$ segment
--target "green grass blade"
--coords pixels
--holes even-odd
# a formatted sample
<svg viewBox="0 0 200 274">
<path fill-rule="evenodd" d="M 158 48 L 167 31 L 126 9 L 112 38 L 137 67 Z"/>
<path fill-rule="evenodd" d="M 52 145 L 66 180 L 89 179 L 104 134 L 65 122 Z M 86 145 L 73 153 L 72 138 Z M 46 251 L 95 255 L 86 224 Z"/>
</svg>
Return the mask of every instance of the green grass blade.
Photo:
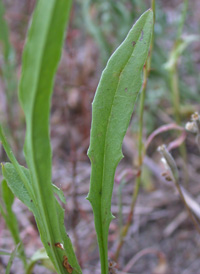
<svg viewBox="0 0 200 274">
<path fill-rule="evenodd" d="M 14 201 L 14 197 L 13 193 L 10 189 L 8 185 L 6 180 L 4 178 L 1 183 L 1 192 L 2 202 L 4 203 L 5 211 L 4 213 L 2 210 L 2 208 L 0 208 L 0 212 L 1 212 L 5 220 L 7 226 L 10 231 L 11 234 L 15 243 L 16 244 L 20 243 L 19 252 L 21 258 L 23 262 L 25 267 L 26 267 L 26 258 L 24 250 L 20 236 L 18 224 L 17 219 L 12 209 L 12 206 Z"/>
<path fill-rule="evenodd" d="M 10 256 L 11 254 L 12 253 L 8 251 L 3 249 L 0 249 L 0 255 Z"/>
<path fill-rule="evenodd" d="M 2 44 L 3 48 L 4 59 L 8 60 L 11 52 L 12 52 L 12 47 L 9 40 L 9 32 L 7 24 L 4 18 L 5 13 L 5 9 L 2 0 L 0 0 L 0 26 L 1 24 L 0 33 L 0 44 Z"/>
<path fill-rule="evenodd" d="M 107 40 L 104 36 L 102 31 L 101 30 L 100 26 L 93 21 L 90 14 L 90 10 L 92 3 L 92 1 L 90 0 L 86 0 L 82 1 L 82 9 L 84 20 L 85 20 L 86 28 L 94 38 L 96 41 L 99 47 L 101 54 L 101 60 L 104 65 L 107 61 L 110 54 L 111 49 L 109 44 Z"/>
<path fill-rule="evenodd" d="M 30 196 L 36 203 L 34 192 L 33 194 L 33 190 L 28 181 L 27 178 L 22 171 L 21 167 L 15 157 L 7 140 L 4 134 L 1 124 L 0 125 L 0 140 L 2 143 L 4 149 L 10 161 L 11 161 L 15 168 L 23 183 L 23 184 L 27 190 Z"/>
<path fill-rule="evenodd" d="M 61 230 L 58 218 L 56 202 L 52 188 L 51 179 L 52 154 L 51 150 L 49 132 L 49 122 L 50 104 L 54 77 L 60 58 L 66 25 L 69 18 L 69 12 L 71 4 L 71 0 L 63 0 L 59 1 L 55 0 L 44 0 L 38 2 L 37 6 L 34 13 L 23 55 L 22 71 L 22 75 L 20 83 L 19 98 L 25 114 L 26 122 L 26 135 L 24 151 L 27 163 L 30 171 L 32 184 L 40 212 L 43 219 L 45 233 L 50 247 L 47 252 L 53 262 L 58 273 L 67 273 L 63 265 L 63 255 L 67 256 L 73 268 L 79 269 L 78 263 L 73 264 L 76 260 L 71 246 L 65 251 L 56 247 L 55 244 L 63 242 Z M 70 259 L 71 254 L 73 254 L 73 263 Z M 47 246 L 47 242 L 43 244 Z"/>
<path fill-rule="evenodd" d="M 13 104 L 15 103 L 16 99 L 17 84 L 17 80 L 15 71 L 16 67 L 15 53 L 13 48 L 10 42 L 9 35 L 9 29 L 6 21 L 4 17 L 5 13 L 5 10 L 4 5 L 2 0 L 0 0 L 0 43 L 2 54 L 3 52 L 3 57 L 1 61 L 1 66 L 0 71 L 2 68 L 2 77 L 5 84 L 5 92 L 7 99 L 7 115 L 10 117 L 7 117 L 7 122 L 11 128 L 12 124 L 13 126 L 13 121 L 16 116 L 16 112 L 14 113 L 15 108 L 13 108 Z"/>
<path fill-rule="evenodd" d="M 151 38 L 153 23 L 153 12 L 148 9 L 139 19 L 132 28 L 124 41 L 111 57 L 105 69 L 102 74 L 92 106 L 92 117 L 91 140 L 90 147 L 88 153 L 92 165 L 90 189 L 88 199 L 91 203 L 93 209 L 94 215 L 95 226 L 97 234 L 101 263 L 101 273 L 108 274 L 107 242 L 109 225 L 113 217 L 110 210 L 115 170 L 117 165 L 123 156 L 121 149 L 123 139 L 130 121 L 131 115 L 133 111 L 133 107 L 142 84 L 142 79 L 141 75 L 143 67 L 147 57 Z"/>
<path fill-rule="evenodd" d="M 17 255 L 18 247 L 19 249 L 20 244 L 16 245 L 15 249 L 12 251 L 14 252 L 12 252 L 7 265 L 6 272 L 5 274 L 10 274 L 10 270 L 14 259 Z"/>
</svg>

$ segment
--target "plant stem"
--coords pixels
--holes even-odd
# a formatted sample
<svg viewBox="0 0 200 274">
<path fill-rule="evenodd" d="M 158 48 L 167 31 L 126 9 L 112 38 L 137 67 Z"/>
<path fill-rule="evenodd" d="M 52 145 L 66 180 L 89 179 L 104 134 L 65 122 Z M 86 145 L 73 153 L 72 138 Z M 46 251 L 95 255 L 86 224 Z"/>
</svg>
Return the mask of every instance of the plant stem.
<svg viewBox="0 0 200 274">
<path fill-rule="evenodd" d="M 178 184 L 180 183 L 175 180 L 174 181 L 175 185 L 183 202 L 185 206 L 189 216 L 191 219 L 193 223 L 199 234 L 200 234 L 200 229 L 199 224 L 195 218 L 185 199 L 184 195 L 181 189 L 181 186 Z"/>
<path fill-rule="evenodd" d="M 172 68 L 169 73 L 170 75 L 170 84 L 172 93 L 173 111 L 173 112 L 175 116 L 176 123 L 179 125 L 181 124 L 180 113 L 180 99 L 179 82 L 178 78 L 177 61 Z M 187 153 L 186 149 L 185 144 L 182 144 L 179 148 L 180 153 L 183 160 L 184 171 L 185 175 L 185 181 L 187 184 L 188 180 L 188 174 L 186 166 L 187 158 Z"/>
<path fill-rule="evenodd" d="M 124 227 L 120 236 L 120 240 L 117 247 L 114 257 L 117 262 L 118 258 L 126 236 L 127 234 L 133 218 L 135 205 L 137 200 L 138 195 L 141 183 L 141 170 L 143 162 L 144 153 L 142 137 L 143 137 L 143 124 L 144 108 L 146 93 L 146 89 L 147 85 L 148 77 L 150 73 L 151 63 L 152 54 L 154 37 L 154 33 L 152 32 L 151 44 L 150 45 L 149 54 L 145 65 L 143 70 L 144 76 L 143 84 L 141 92 L 141 96 L 139 112 L 139 122 L 138 153 L 138 172 L 136 180 L 136 184 L 133 193 L 131 205 L 129 214 L 128 215 L 127 222 Z M 151 5 L 153 12 L 154 16 L 153 25 L 155 22 L 155 0 L 152 0 Z"/>
<path fill-rule="evenodd" d="M 175 64 L 170 71 L 170 83 L 172 94 L 173 110 L 175 117 L 176 123 L 179 124 L 180 124 L 180 117 L 179 113 L 180 107 L 180 96 L 178 80 L 177 64 Z"/>
<path fill-rule="evenodd" d="M 159 147 L 158 150 L 161 154 L 166 163 L 167 167 L 170 171 L 170 178 L 173 183 L 174 183 L 185 206 L 188 212 L 189 216 L 194 224 L 198 232 L 200 233 L 200 229 L 199 224 L 193 215 L 192 211 L 188 205 L 188 204 L 183 193 L 182 188 L 179 182 L 179 180 L 180 182 L 178 169 L 175 161 L 171 154 L 169 152 L 165 145 L 163 145 Z"/>
</svg>

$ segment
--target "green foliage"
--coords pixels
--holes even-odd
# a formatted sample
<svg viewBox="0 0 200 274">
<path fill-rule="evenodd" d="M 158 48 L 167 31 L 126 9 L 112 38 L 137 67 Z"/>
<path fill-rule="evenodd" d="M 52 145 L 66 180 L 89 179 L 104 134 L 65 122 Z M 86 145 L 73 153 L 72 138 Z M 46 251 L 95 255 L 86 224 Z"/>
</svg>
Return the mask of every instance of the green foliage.
<svg viewBox="0 0 200 274">
<path fill-rule="evenodd" d="M 153 23 L 153 15 L 151 9 L 143 14 L 130 31 L 122 44 L 114 53 L 109 60 L 107 65 L 102 74 L 93 103 L 92 110 L 92 116 L 91 139 L 90 147 L 88 153 L 92 165 L 90 189 L 88 199 L 91 203 L 93 209 L 100 254 L 101 264 L 101 273 L 108 274 L 107 241 L 109 225 L 113 217 L 110 211 L 114 177 L 116 167 L 123 156 L 121 150 L 122 142 L 130 121 L 131 115 L 133 111 L 133 107 L 142 84 L 142 80 L 141 73 L 147 56 L 151 38 Z"/>
<path fill-rule="evenodd" d="M 27 269 L 26 274 L 31 274 L 33 271 L 34 265 L 39 262 L 47 268 L 55 272 L 55 269 L 52 264 L 44 248 L 37 250 L 30 259 L 30 261 Z"/>
<path fill-rule="evenodd" d="M 2 0 L 0 0 L 0 46 L 2 50 L 2 65 L 0 73 L 2 75 L 3 83 L 4 81 L 5 92 L 7 100 L 7 122 L 6 120 L 7 126 L 14 128 L 13 127 L 14 118 L 16 118 L 15 105 L 17 94 L 16 96 L 17 86 L 17 82 L 15 68 L 16 63 L 14 50 L 10 42 L 9 35 L 9 29 L 7 23 L 4 18 L 5 11 L 4 6 Z M 16 144 L 17 141 L 18 140 L 14 140 Z M 15 139 L 14 135 L 13 138 L 14 139 Z"/>
<path fill-rule="evenodd" d="M 50 249 L 48 242 L 48 238 L 46 234 L 44 220 L 42 215 L 40 214 L 41 208 L 38 204 L 33 202 L 33 198 L 29 194 L 27 190 L 20 177 L 16 171 L 15 167 L 9 163 L 4 164 L 6 165 L 2 165 L 2 169 L 3 175 L 6 179 L 11 190 L 15 194 L 17 198 L 21 200 L 29 209 L 33 213 L 37 223 L 38 228 L 40 232 L 41 238 L 45 247 L 48 253 Z M 66 248 L 69 260 L 71 260 L 76 269 L 75 273 L 80 273 L 76 264 L 76 260 L 74 260 L 74 255 L 69 252 L 73 252 L 71 242 L 69 238 L 65 233 L 64 220 L 64 211 L 58 202 L 56 200 L 56 208 L 58 216 L 58 224 L 61 231 L 62 237 L 62 241 L 60 241 Z M 29 170 L 20 165 L 21 170 L 25 176 L 31 188 L 32 188 L 31 176 Z M 56 188 L 56 194 L 63 199 L 63 194 L 56 186 L 52 185 L 53 192 Z"/>
<path fill-rule="evenodd" d="M 138 3 L 134 0 L 125 0 L 121 1 L 111 0 L 85 0 L 80 2 L 82 6 L 83 20 L 85 21 L 86 29 L 94 38 L 100 50 L 101 56 L 102 65 L 106 64 L 106 63 L 114 48 L 115 48 L 122 42 L 132 23 L 137 17 L 136 12 L 142 5 L 145 11 L 143 0 Z"/>
<path fill-rule="evenodd" d="M 4 274 L 10 274 L 10 271 L 13 261 L 17 254 L 18 249 L 20 245 L 19 243 L 18 245 L 16 245 L 15 249 L 13 251 L 10 256 L 6 269 L 6 273 Z"/>
<path fill-rule="evenodd" d="M 0 249 L 0 255 L 10 256 L 12 254 L 8 251 L 3 249 Z"/>
<path fill-rule="evenodd" d="M 64 211 L 54 196 L 53 188 L 51 182 L 51 151 L 49 133 L 49 123 L 50 101 L 52 92 L 54 75 L 61 55 L 61 51 L 67 20 L 68 22 L 71 1 L 39 1 L 34 12 L 23 55 L 22 72 L 19 94 L 20 101 L 25 114 L 26 122 L 26 137 L 24 151 L 29 171 L 19 165 L 16 160 L 0 128 L 0 137 L 5 150 L 12 164 L 5 164 L 2 169 L 4 178 L 7 178 L 8 184 L 13 193 L 34 213 L 43 244 L 58 273 L 66 273 L 67 269 L 63 265 L 63 256 L 67 256 L 69 264 L 72 266 L 74 273 L 81 273 L 71 242 L 65 231 L 64 222 Z M 64 248 L 58 248 L 55 244 L 58 243 L 62 244 Z M 56 189 L 57 194 L 60 192 Z"/>
<path fill-rule="evenodd" d="M 32 186 L 34 195 L 33 202 L 39 210 L 40 217 L 43 223 L 42 230 L 40 225 L 40 230 L 44 246 L 56 269 L 60 273 L 67 273 L 63 266 L 63 255 L 67 256 L 70 264 L 77 272 L 81 272 L 71 245 L 64 231 L 64 216 L 63 211 L 54 197 L 51 181 L 51 171 L 52 159 L 49 132 L 49 124 L 50 102 L 52 92 L 54 75 L 61 55 L 61 51 L 66 25 L 68 20 L 71 1 L 54 1 L 39 1 L 34 14 L 32 23 L 29 30 L 27 42 L 23 53 L 22 74 L 19 90 L 19 98 L 25 114 L 26 122 L 26 135 L 24 151 L 27 163 L 31 176 Z M 64 244 L 65 251 L 55 247 L 56 242 Z"/>
<path fill-rule="evenodd" d="M 2 180 L 0 188 L 2 201 L 0 205 L 0 212 L 4 219 L 8 228 L 9 228 L 11 234 L 16 245 L 20 243 L 19 251 L 20 255 L 20 256 L 26 268 L 26 258 L 24 250 L 20 237 L 18 225 L 16 217 L 12 209 L 12 207 L 14 200 L 14 195 L 13 193 L 8 186 L 8 185 L 5 179 L 3 180 Z"/>
<path fill-rule="evenodd" d="M 3 4 L 2 0 L 0 2 L 0 26 L 1 24 L 0 33 L 0 38 L 1 44 L 3 48 L 4 59 L 8 60 L 12 51 L 12 47 L 9 40 L 9 32 L 7 24 L 5 20 L 4 19 L 5 10 Z"/>
<path fill-rule="evenodd" d="M 188 35 L 184 37 L 179 39 L 180 40 L 175 41 L 175 44 L 170 54 L 169 59 L 165 65 L 164 63 L 164 68 L 167 70 L 171 71 L 177 64 L 178 60 L 183 53 L 184 51 L 192 42 L 200 40 L 200 36 L 194 35 Z"/>
<path fill-rule="evenodd" d="M 34 215 L 46 253 L 35 253 L 26 271 L 29 273 L 38 259 L 46 260 L 48 254 L 58 274 L 71 273 L 71 269 L 63 265 L 63 260 L 67 257 L 67 264 L 72 267 L 72 273 L 82 273 L 73 250 L 72 244 L 65 230 L 64 221 L 64 211 L 55 197 L 55 193 L 63 203 L 65 198 L 61 190 L 51 183 L 52 156 L 49 132 L 49 115 L 54 76 L 59 62 L 66 24 L 68 20 L 71 1 L 38 1 L 32 20 L 23 54 L 22 73 L 19 89 L 19 99 L 25 114 L 26 124 L 26 133 L 24 151 L 28 169 L 20 165 L 13 154 L 0 125 L 0 139 L 11 163 L 2 164 L 2 171 L 4 179 L 2 186 L 4 190 L 3 197 L 6 209 L 9 213 L 13 215 L 11 208 L 15 195 L 25 204 Z M 110 211 L 115 168 L 123 156 L 121 150 L 122 142 L 131 118 L 133 107 L 142 84 L 141 73 L 147 56 L 152 34 L 153 15 L 151 9 L 143 14 L 130 31 L 122 44 L 110 58 L 101 78 L 93 104 L 93 113 L 91 135 L 91 143 L 88 153 L 92 164 L 91 183 L 88 199 L 91 203 L 93 208 L 101 261 L 102 274 L 108 274 L 107 241 L 109 225 L 113 217 Z M 120 3 L 116 8 L 120 13 Z"/>
</svg>

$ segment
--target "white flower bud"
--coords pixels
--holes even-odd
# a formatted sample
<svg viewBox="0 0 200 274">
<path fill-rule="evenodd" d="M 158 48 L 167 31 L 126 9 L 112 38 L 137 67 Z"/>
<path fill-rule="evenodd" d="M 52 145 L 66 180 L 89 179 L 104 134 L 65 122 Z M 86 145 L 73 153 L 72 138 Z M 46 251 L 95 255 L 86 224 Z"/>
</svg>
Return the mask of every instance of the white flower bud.
<svg viewBox="0 0 200 274">
<path fill-rule="evenodd" d="M 188 132 L 189 131 L 193 133 L 197 133 L 198 131 L 197 125 L 195 121 L 191 122 L 187 122 L 185 126 L 185 128 Z"/>
<path fill-rule="evenodd" d="M 191 119 L 192 121 L 196 121 L 200 120 L 200 117 L 198 112 L 194 112 L 196 113 L 192 114 Z"/>
</svg>

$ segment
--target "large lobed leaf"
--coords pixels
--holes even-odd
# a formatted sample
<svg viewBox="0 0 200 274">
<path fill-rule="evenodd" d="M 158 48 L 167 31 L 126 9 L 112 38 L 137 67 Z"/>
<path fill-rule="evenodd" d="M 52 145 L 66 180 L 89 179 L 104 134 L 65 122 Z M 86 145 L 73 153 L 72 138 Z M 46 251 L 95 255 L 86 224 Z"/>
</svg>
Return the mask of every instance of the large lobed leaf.
<svg viewBox="0 0 200 274">
<path fill-rule="evenodd" d="M 103 274 L 108 274 L 107 244 L 108 232 L 110 222 L 113 218 L 111 212 L 111 204 L 114 176 L 117 165 L 123 156 L 121 149 L 123 139 L 129 124 L 135 101 L 142 84 L 142 80 L 141 73 L 147 56 L 152 34 L 153 18 L 153 12 L 149 10 L 142 15 L 132 28 L 124 41 L 120 46 L 113 54 L 109 60 L 105 69 L 102 74 L 95 96 L 92 106 L 92 116 L 91 139 L 90 145 L 88 153 L 92 165 L 90 189 L 88 199 L 91 203 L 93 209 L 95 224 L 100 252 L 101 264 L 101 270 Z"/>
</svg>

